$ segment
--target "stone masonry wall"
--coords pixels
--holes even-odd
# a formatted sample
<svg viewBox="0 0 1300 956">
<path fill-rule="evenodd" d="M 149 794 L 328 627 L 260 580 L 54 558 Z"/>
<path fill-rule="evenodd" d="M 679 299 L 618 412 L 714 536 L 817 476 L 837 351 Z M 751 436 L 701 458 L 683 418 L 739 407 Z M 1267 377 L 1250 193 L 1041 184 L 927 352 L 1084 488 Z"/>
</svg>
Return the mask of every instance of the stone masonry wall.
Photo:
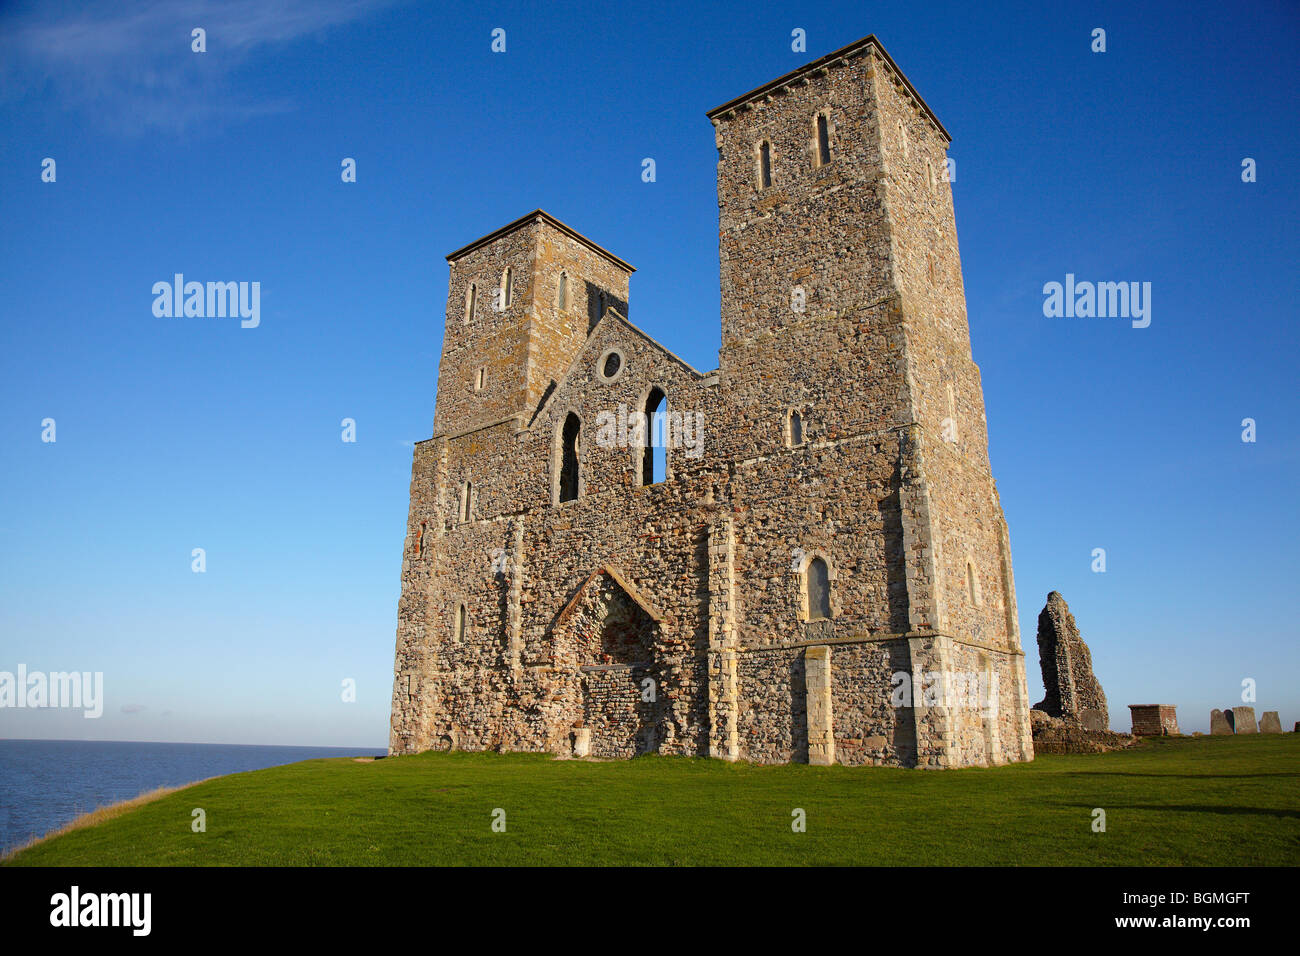
<svg viewBox="0 0 1300 956">
<path fill-rule="evenodd" d="M 630 266 L 547 217 L 534 213 L 453 255 L 433 439 L 415 447 L 397 639 L 391 748 L 395 754 L 437 748 L 573 751 L 578 729 L 596 757 L 628 757 L 646 751 L 771 762 L 810 759 L 808 661 L 814 661 L 814 760 L 943 768 L 1032 758 L 1008 538 L 988 464 L 979 373 L 971 358 L 950 190 L 940 180 L 947 137 L 870 38 L 712 114 L 717 150 L 723 336 L 717 371 L 697 372 L 626 320 Z M 668 452 L 666 475 L 645 484 L 642 447 L 626 427 L 656 388 L 688 430 Z M 895 698 L 902 675 L 910 689 L 930 672 L 984 674 L 997 706 Z M 560 501 L 564 425 L 577 418 L 578 498 Z M 829 567 L 831 616 L 810 613 L 808 564 L 818 557 Z M 505 267 L 513 269 L 514 303 L 502 314 L 490 308 Z M 759 182 L 761 144 L 770 149 L 772 185 Z M 476 312 L 465 322 L 465 288 L 478 286 Z M 819 148 L 817 117 L 825 117 L 830 157 Z M 568 303 L 557 293 L 560 274 L 568 275 Z M 945 432 L 944 418 L 956 418 L 957 441 Z M 799 413 L 803 435 L 791 433 L 791 411 Z"/>
</svg>

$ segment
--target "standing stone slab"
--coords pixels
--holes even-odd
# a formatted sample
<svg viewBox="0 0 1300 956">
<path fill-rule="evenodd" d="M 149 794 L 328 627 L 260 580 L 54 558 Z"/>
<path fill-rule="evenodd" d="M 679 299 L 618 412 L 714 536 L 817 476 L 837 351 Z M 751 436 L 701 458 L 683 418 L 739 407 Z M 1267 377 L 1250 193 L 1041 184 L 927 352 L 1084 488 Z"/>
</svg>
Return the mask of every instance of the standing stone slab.
<svg viewBox="0 0 1300 956">
<path fill-rule="evenodd" d="M 1089 720 L 1103 728 L 1110 726 L 1107 701 L 1101 686 L 1093 672 L 1090 651 L 1082 639 L 1069 607 L 1059 592 L 1051 591 L 1046 604 L 1039 616 L 1037 637 L 1043 681 L 1046 691 L 1044 699 L 1032 708 L 1073 723 L 1081 723 L 1083 710 L 1096 711 L 1100 718 L 1091 715 Z"/>
<path fill-rule="evenodd" d="M 1259 733 L 1281 733 L 1282 731 L 1280 722 L 1279 713 L 1275 711 L 1263 712 L 1259 722 Z"/>
<path fill-rule="evenodd" d="M 1237 706 L 1232 709 L 1234 732 L 1238 734 L 1252 734 L 1259 732 L 1253 707 L 1247 706 Z"/>
<path fill-rule="evenodd" d="M 805 654 L 806 704 L 808 732 L 808 745 L 809 763 L 813 765 L 829 765 L 835 762 L 835 749 L 832 721 L 831 681 L 831 648 L 826 645 L 808 647 Z"/>
<path fill-rule="evenodd" d="M 1233 735 L 1233 729 L 1223 711 L 1216 709 L 1212 709 L 1210 719 L 1210 731 L 1211 735 Z"/>
</svg>

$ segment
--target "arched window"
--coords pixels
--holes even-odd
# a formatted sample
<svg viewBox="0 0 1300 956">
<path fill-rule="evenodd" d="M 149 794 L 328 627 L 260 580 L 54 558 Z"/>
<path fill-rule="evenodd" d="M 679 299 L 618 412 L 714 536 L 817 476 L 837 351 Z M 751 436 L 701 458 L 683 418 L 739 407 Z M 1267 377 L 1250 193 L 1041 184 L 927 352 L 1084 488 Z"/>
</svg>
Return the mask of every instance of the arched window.
<svg viewBox="0 0 1300 956">
<path fill-rule="evenodd" d="M 823 113 L 816 116 L 816 129 L 818 166 L 827 165 L 831 160 L 829 138 L 828 121 L 826 115 Z"/>
<path fill-rule="evenodd" d="M 644 413 L 644 431 L 641 454 L 641 485 L 650 485 L 664 480 L 666 473 L 668 434 L 667 400 L 663 391 L 656 387 L 652 389 L 647 397 Z"/>
<path fill-rule="evenodd" d="M 787 426 L 787 438 L 788 444 L 792 447 L 803 444 L 804 440 L 804 434 L 801 413 L 797 410 L 791 410 L 789 411 Z"/>
<path fill-rule="evenodd" d="M 475 283 L 470 283 L 466 291 L 464 323 L 467 325 L 472 321 L 477 299 L 477 288 Z"/>
<path fill-rule="evenodd" d="M 561 463 L 559 479 L 559 501 L 564 502 L 577 499 L 579 495 L 579 444 L 581 421 L 575 413 L 569 413 L 563 425 L 561 437 Z"/>
<path fill-rule="evenodd" d="M 471 482 L 467 480 L 462 487 L 460 506 L 460 521 L 467 522 L 471 520 L 473 491 Z"/>
<path fill-rule="evenodd" d="M 466 606 L 463 603 L 458 605 L 455 615 L 455 640 L 459 642 L 464 640 L 466 636 L 468 628 L 468 615 Z"/>
<path fill-rule="evenodd" d="M 981 604 L 978 583 L 973 565 L 969 560 L 966 566 L 969 595 L 972 605 L 978 606 Z"/>
<path fill-rule="evenodd" d="M 563 311 L 569 309 L 569 302 L 568 281 L 567 272 L 561 271 L 558 282 L 556 306 L 559 310 Z"/>
<path fill-rule="evenodd" d="M 512 269 L 508 267 L 503 271 L 502 284 L 502 308 L 509 308 L 511 304 L 513 291 L 512 286 Z"/>
<path fill-rule="evenodd" d="M 830 598 L 830 575 L 828 563 L 822 557 L 815 557 L 808 563 L 805 573 L 805 585 L 807 616 L 808 621 L 825 620 L 832 618 Z"/>
<path fill-rule="evenodd" d="M 764 189 L 768 188 L 772 185 L 771 164 L 771 150 L 769 142 L 764 141 L 760 144 L 759 153 L 759 179 L 760 189 Z"/>
<path fill-rule="evenodd" d="M 486 377 L 487 371 L 485 365 L 477 370 L 475 386 L 475 391 L 480 391 L 486 387 Z"/>
</svg>

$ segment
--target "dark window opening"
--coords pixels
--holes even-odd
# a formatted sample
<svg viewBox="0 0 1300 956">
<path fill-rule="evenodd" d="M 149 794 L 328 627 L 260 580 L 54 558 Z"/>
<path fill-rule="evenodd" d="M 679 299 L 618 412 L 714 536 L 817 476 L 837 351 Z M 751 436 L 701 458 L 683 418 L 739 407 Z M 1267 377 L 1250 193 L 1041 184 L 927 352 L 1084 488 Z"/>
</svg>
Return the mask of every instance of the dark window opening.
<svg viewBox="0 0 1300 956">
<path fill-rule="evenodd" d="M 771 159 L 770 144 L 765 141 L 760 145 L 760 182 L 761 188 L 767 189 L 772 185 L 771 168 Z"/>
<path fill-rule="evenodd" d="M 559 484 L 559 501 L 563 502 L 577 499 L 579 491 L 579 469 L 578 446 L 580 430 L 580 421 L 576 414 L 570 412 L 564 423 L 562 433 L 562 454 Z"/>
<path fill-rule="evenodd" d="M 797 411 L 791 411 L 789 419 L 789 439 L 791 446 L 797 446 L 802 444 L 804 440 L 803 429 L 801 414 Z"/>
<path fill-rule="evenodd" d="M 471 520 L 472 502 L 472 486 L 471 482 L 467 481 L 464 486 L 461 507 L 461 520 L 467 522 Z"/>
<path fill-rule="evenodd" d="M 604 364 L 602 373 L 605 378 L 613 378 L 618 372 L 621 366 L 621 357 L 616 351 L 607 357 Z"/>
<path fill-rule="evenodd" d="M 824 165 L 829 163 L 831 159 L 827 118 L 824 114 L 818 114 L 817 119 L 818 165 Z"/>
</svg>

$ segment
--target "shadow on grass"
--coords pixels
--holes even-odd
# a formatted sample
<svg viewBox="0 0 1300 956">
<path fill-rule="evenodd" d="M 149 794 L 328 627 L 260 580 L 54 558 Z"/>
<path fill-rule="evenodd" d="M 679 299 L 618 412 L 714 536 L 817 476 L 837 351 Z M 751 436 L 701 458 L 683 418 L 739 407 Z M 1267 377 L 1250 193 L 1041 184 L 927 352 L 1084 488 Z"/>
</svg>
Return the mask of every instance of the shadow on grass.
<svg viewBox="0 0 1300 956">
<path fill-rule="evenodd" d="M 1107 812 L 1117 809 L 1130 809 L 1161 812 L 1209 813 L 1224 815 L 1255 815 L 1268 816 L 1280 819 L 1300 819 L 1300 810 L 1219 805 L 1125 804 L 1103 799 Z M 1062 803 L 1056 805 L 1073 808 L 1082 807 L 1091 809 L 1091 804 Z"/>
<path fill-rule="evenodd" d="M 1110 778 L 1117 777 L 1202 780 L 1209 779 L 1253 779 L 1284 778 L 1300 778 L 1300 772 L 1232 773 L 1153 773 L 1121 772 L 1110 770 L 1100 771 L 1065 771 L 1060 776 L 1102 776 Z"/>
</svg>

